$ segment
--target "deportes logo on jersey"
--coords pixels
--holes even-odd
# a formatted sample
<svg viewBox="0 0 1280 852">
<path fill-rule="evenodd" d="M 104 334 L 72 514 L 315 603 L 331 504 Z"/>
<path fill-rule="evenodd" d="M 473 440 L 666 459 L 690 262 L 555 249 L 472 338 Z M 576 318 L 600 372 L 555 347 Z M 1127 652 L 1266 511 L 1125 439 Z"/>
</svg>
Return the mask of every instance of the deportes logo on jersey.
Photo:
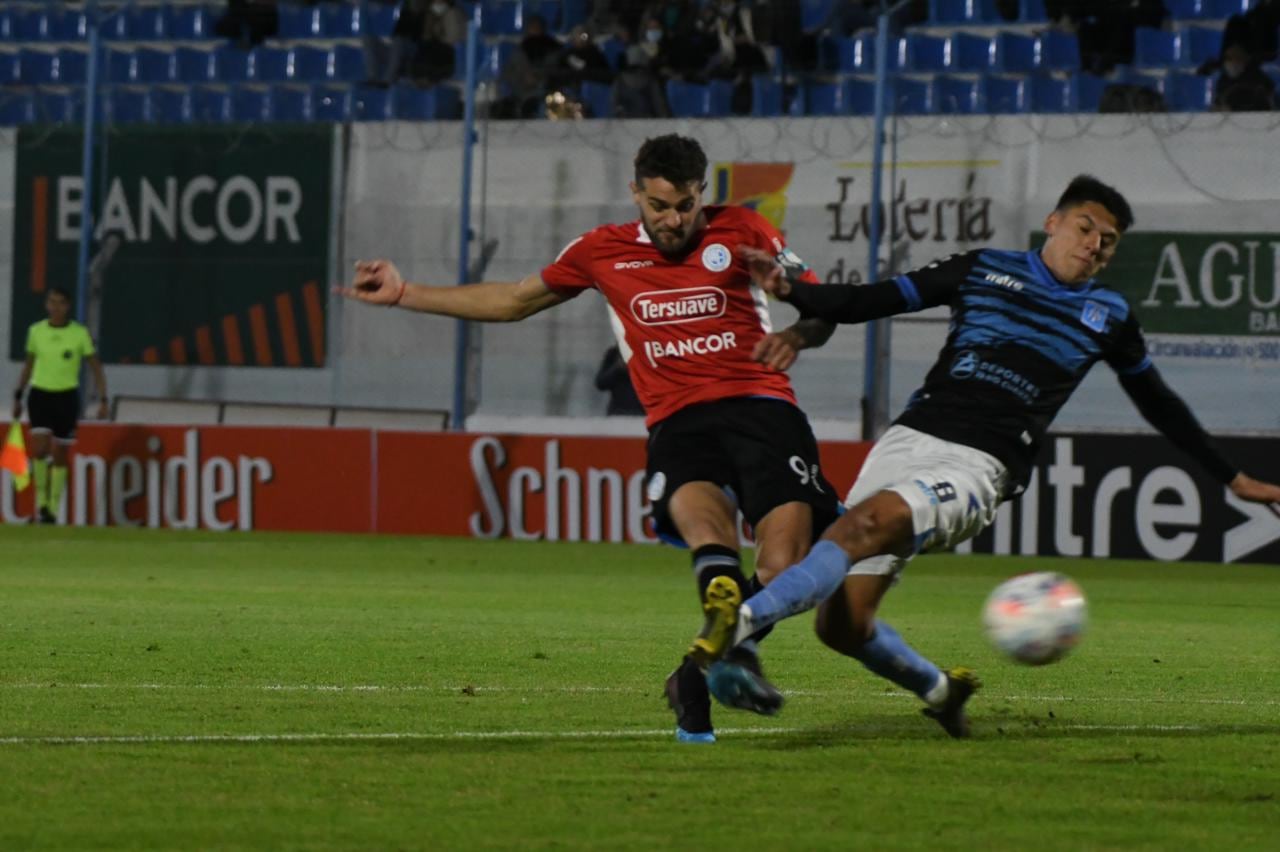
<svg viewBox="0 0 1280 852">
<path fill-rule="evenodd" d="M 704 249 L 701 257 L 703 265 L 711 272 L 722 272 L 730 267 L 732 260 L 731 252 L 723 244 L 713 243 Z"/>
<path fill-rule="evenodd" d="M 721 316 L 725 313 L 727 298 L 721 289 L 711 287 L 699 287 L 660 291 L 651 291 L 638 294 L 631 300 L 631 309 L 634 316 L 641 323 L 652 326 L 689 322 Z"/>
<path fill-rule="evenodd" d="M 1096 332 L 1101 333 L 1105 331 L 1106 323 L 1109 313 L 1108 308 L 1091 300 L 1087 300 L 1082 310 L 1081 321 L 1086 327 Z"/>
<path fill-rule="evenodd" d="M 967 379 L 974 375 L 977 369 L 979 362 L 976 353 L 970 351 L 966 351 L 959 354 L 954 361 L 950 370 L 951 376 L 958 379 Z"/>
</svg>

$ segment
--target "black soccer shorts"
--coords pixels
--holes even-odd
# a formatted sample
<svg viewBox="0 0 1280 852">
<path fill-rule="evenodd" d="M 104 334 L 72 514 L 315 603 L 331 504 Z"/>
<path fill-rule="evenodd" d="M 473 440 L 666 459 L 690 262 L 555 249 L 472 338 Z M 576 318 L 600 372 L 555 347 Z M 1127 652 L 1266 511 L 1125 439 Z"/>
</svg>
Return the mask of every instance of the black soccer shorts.
<svg viewBox="0 0 1280 852">
<path fill-rule="evenodd" d="M 53 392 L 31 387 L 28 392 L 27 405 L 32 430 L 46 430 L 51 432 L 54 438 L 67 442 L 74 441 L 80 412 L 80 396 L 77 389 Z"/>
<path fill-rule="evenodd" d="M 743 397 L 700 403 L 684 408 L 653 426 L 648 439 L 647 492 L 657 533 L 668 540 L 680 538 L 668 511 L 668 500 L 682 484 L 706 480 L 731 491 L 748 523 L 754 526 L 773 509 L 788 502 L 803 502 L 813 507 L 815 539 L 837 516 L 841 500 L 821 472 L 817 444 L 804 413 L 787 401 L 758 397 Z"/>
</svg>

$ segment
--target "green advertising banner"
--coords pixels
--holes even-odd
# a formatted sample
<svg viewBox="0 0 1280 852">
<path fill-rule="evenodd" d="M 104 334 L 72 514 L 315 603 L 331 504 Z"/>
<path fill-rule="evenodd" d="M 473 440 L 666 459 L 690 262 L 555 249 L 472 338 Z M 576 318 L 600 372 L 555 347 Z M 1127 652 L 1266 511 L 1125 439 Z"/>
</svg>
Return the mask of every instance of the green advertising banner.
<svg viewBox="0 0 1280 852">
<path fill-rule="evenodd" d="M 132 128 L 110 132 L 98 156 L 105 173 L 95 180 L 96 225 L 91 251 L 98 270 L 88 289 L 86 310 L 101 356 L 106 362 L 236 366 L 319 367 L 325 363 L 325 325 L 329 248 L 332 128 L 322 127 Z M 81 176 L 82 137 L 79 131 L 24 127 L 19 130 L 16 171 L 11 358 L 22 359 L 28 325 L 44 317 L 43 301 L 50 286 L 76 291 L 83 183 Z"/>
</svg>

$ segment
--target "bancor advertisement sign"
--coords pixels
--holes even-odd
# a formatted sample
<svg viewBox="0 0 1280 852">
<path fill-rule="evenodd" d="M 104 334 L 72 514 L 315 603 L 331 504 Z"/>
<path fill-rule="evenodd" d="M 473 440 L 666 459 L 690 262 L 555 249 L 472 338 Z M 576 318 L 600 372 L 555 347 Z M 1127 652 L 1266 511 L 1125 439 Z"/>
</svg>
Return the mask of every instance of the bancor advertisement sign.
<svg viewBox="0 0 1280 852">
<path fill-rule="evenodd" d="M 212 128 L 134 128 L 112 131 L 106 138 L 105 173 L 95 185 L 94 268 L 100 271 L 87 294 L 86 314 L 105 362 L 252 366 L 322 366 L 325 360 L 325 295 L 328 276 L 332 131 L 330 127 Z M 43 301 L 50 286 L 76 290 L 84 185 L 81 175 L 81 135 L 77 130 L 22 127 L 18 131 L 10 358 L 21 359 L 28 325 L 44 316 Z"/>
</svg>

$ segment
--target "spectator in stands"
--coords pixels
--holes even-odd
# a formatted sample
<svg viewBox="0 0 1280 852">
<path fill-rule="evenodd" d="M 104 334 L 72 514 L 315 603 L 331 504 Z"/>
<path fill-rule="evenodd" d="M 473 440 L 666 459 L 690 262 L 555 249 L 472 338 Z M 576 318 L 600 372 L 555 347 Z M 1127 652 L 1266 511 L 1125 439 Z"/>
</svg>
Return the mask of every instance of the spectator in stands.
<svg viewBox="0 0 1280 852">
<path fill-rule="evenodd" d="M 549 69 L 564 47 L 561 41 L 548 33 L 545 18 L 536 14 L 525 16 L 523 36 L 519 46 L 506 61 L 501 71 L 500 81 L 509 93 L 495 105 L 493 116 L 497 118 L 532 118 L 541 114 L 547 92 Z"/>
<path fill-rule="evenodd" d="M 613 81 L 613 70 L 606 56 L 591 38 L 585 26 L 579 24 L 571 31 L 567 44 L 558 55 L 549 70 L 549 87 L 574 98 L 583 81 L 588 81 L 607 84 Z"/>
<path fill-rule="evenodd" d="M 277 35 L 279 20 L 275 0 L 228 0 L 226 11 L 218 19 L 214 25 L 214 33 L 229 39 L 237 45 L 246 49 L 261 44 L 268 38 Z"/>
<path fill-rule="evenodd" d="M 1082 70 L 1099 75 L 1109 73 L 1116 65 L 1131 63 L 1134 57 L 1136 28 L 1140 26 L 1156 28 L 1161 27 L 1168 13 L 1162 0 L 1046 0 L 1046 12 L 1051 21 L 1078 36 Z"/>
<path fill-rule="evenodd" d="M 734 0 L 716 0 L 714 6 L 716 13 L 715 29 L 717 37 L 717 49 L 708 62 L 706 73 L 708 77 L 733 80 L 734 84 L 732 111 L 736 114 L 750 113 L 752 96 L 751 75 L 769 72 L 770 64 L 763 50 L 757 42 L 753 26 L 752 10 L 749 4 Z"/>
<path fill-rule="evenodd" d="M 1259 64 L 1241 44 L 1231 44 L 1224 51 L 1221 73 L 1215 85 L 1213 103 L 1214 110 L 1235 112 L 1248 111 L 1268 111 L 1276 108 L 1275 83 L 1261 68 Z"/>
<path fill-rule="evenodd" d="M 662 54 L 663 32 L 660 21 L 656 18 L 649 18 L 645 23 L 643 32 L 638 40 L 626 33 L 628 44 L 622 56 L 619 71 L 613 86 L 612 101 L 615 116 L 621 118 L 642 118 L 665 117 L 669 114 L 663 90 L 665 80 L 661 70 L 664 59 Z"/>
<path fill-rule="evenodd" d="M 627 364 L 622 358 L 618 346 L 614 344 L 606 350 L 594 380 L 595 387 L 610 394 L 605 413 L 610 416 L 621 415 L 643 416 L 645 412 L 638 398 L 631 381 Z"/>
<path fill-rule="evenodd" d="M 364 39 L 366 68 L 369 82 L 380 85 L 389 85 L 404 76 L 409 76 L 420 82 L 433 83 L 451 77 L 455 69 L 455 46 L 463 42 L 466 32 L 466 19 L 452 0 L 403 0 L 390 41 L 366 34 Z"/>
<path fill-rule="evenodd" d="M 1234 45 L 1240 45 L 1249 56 L 1258 62 L 1275 61 L 1280 46 L 1280 0 L 1260 0 L 1245 13 L 1231 16 L 1226 22 L 1223 33 L 1222 50 L 1219 57 L 1203 64 L 1197 71 L 1201 74 L 1210 74 L 1224 65 L 1227 50 Z"/>
</svg>

